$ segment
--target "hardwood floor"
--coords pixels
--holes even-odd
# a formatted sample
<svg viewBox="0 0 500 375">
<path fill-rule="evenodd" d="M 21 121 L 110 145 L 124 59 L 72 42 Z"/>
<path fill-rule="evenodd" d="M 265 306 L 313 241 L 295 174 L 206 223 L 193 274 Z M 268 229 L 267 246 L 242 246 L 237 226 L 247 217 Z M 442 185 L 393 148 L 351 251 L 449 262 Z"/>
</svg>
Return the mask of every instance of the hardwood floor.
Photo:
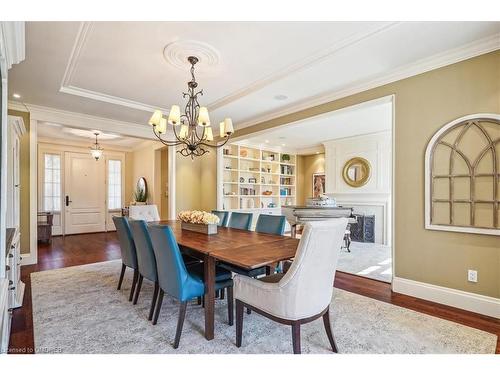
<svg viewBox="0 0 500 375">
<path fill-rule="evenodd" d="M 9 353 L 34 353 L 34 347 L 30 274 L 33 272 L 86 264 L 121 258 L 118 240 L 114 232 L 65 236 L 67 237 L 54 237 L 51 245 L 40 244 L 38 251 L 38 265 L 22 267 L 22 279 L 26 284 L 23 307 L 14 310 L 9 348 Z M 335 287 L 382 301 L 434 316 L 486 331 L 497 335 L 497 342 L 496 353 L 500 355 L 500 320 L 482 315 L 392 292 L 389 284 L 383 282 L 341 272 L 337 272 L 335 280 Z"/>
</svg>

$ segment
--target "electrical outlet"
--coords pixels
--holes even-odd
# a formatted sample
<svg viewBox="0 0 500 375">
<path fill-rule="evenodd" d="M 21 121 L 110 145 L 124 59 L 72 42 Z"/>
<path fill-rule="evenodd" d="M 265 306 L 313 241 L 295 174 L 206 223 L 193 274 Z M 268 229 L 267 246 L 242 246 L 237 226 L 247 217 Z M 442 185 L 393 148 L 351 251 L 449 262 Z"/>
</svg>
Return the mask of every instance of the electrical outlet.
<svg viewBox="0 0 500 375">
<path fill-rule="evenodd" d="M 477 272 L 476 270 L 468 270 L 468 281 L 471 282 L 476 282 L 478 281 L 478 277 Z"/>
</svg>

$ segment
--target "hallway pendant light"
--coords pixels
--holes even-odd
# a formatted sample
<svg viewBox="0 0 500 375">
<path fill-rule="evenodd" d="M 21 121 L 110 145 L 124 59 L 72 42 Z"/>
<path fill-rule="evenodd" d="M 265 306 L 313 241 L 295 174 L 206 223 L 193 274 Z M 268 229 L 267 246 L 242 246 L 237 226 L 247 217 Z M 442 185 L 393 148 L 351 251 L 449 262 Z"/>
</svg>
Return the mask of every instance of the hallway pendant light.
<svg viewBox="0 0 500 375">
<path fill-rule="evenodd" d="M 96 137 L 94 146 L 89 147 L 92 157 L 97 161 L 99 160 L 103 153 L 103 149 L 98 143 L 97 136 L 98 138 L 99 133 L 98 132 L 94 133 L 95 137 Z"/>
<path fill-rule="evenodd" d="M 175 147 L 182 144 L 182 148 L 177 151 L 182 155 L 192 157 L 201 156 L 208 152 L 207 147 L 216 148 L 221 147 L 227 143 L 230 137 L 234 132 L 232 121 L 230 118 L 226 118 L 220 124 L 220 137 L 225 138 L 222 144 L 215 144 L 209 113 L 207 107 L 202 107 L 198 102 L 198 96 L 203 94 L 203 90 L 194 92 L 198 85 L 194 75 L 195 64 L 200 60 L 194 56 L 189 56 L 188 61 L 191 65 L 191 75 L 192 79 L 187 83 L 188 87 L 188 92 L 183 93 L 183 98 L 189 98 L 182 114 L 178 105 L 173 105 L 170 110 L 167 118 L 163 118 L 163 113 L 159 110 L 155 110 L 148 123 L 153 127 L 153 131 L 156 137 L 165 145 Z M 171 125 L 176 140 L 167 140 L 161 137 L 167 133 L 167 123 Z"/>
</svg>

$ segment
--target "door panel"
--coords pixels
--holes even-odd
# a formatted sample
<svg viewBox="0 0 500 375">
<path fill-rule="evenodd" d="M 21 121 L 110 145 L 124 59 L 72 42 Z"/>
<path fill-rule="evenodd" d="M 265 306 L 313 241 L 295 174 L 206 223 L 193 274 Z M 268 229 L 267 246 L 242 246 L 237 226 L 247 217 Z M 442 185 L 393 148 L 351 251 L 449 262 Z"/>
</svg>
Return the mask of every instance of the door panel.
<svg viewBox="0 0 500 375">
<path fill-rule="evenodd" d="M 105 170 L 104 157 L 97 161 L 86 153 L 81 153 L 65 152 L 65 192 L 66 196 L 64 201 L 65 211 L 65 234 L 105 231 Z"/>
</svg>

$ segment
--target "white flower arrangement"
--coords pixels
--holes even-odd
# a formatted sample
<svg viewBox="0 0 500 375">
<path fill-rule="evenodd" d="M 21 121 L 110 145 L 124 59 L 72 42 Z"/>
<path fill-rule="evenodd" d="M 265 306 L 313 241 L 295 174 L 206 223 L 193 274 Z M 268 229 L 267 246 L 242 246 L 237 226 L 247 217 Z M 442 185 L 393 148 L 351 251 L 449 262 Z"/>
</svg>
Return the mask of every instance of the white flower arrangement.
<svg viewBox="0 0 500 375">
<path fill-rule="evenodd" d="M 178 214 L 178 219 L 184 222 L 194 224 L 202 224 L 206 225 L 211 224 L 219 224 L 219 217 L 211 213 L 204 211 L 192 210 L 194 211 L 183 211 Z"/>
</svg>

